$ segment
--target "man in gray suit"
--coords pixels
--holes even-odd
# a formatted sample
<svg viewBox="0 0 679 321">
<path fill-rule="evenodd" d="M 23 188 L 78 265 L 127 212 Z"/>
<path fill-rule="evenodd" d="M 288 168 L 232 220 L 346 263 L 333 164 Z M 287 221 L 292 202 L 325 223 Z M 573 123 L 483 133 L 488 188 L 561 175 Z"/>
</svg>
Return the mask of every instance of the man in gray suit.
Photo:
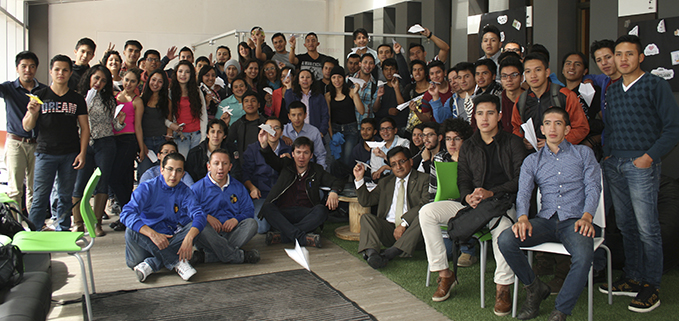
<svg viewBox="0 0 679 321">
<path fill-rule="evenodd" d="M 358 252 L 363 254 L 369 265 L 376 269 L 385 267 L 389 261 L 401 254 L 411 256 L 417 245 L 423 242 L 418 216 L 419 209 L 429 200 L 428 187 L 429 175 L 413 169 L 410 151 L 406 148 L 398 146 L 388 152 L 387 157 L 393 174 L 382 178 L 372 191 L 368 191 L 363 180 L 365 169 L 362 164 L 357 164 L 354 168 L 354 177 L 359 178 L 355 183 L 358 198 L 360 205 L 365 207 L 378 206 L 377 215 L 371 214 L 364 214 L 360 219 L 361 228 Z M 379 252 L 382 245 L 389 246 L 383 253 Z"/>
</svg>

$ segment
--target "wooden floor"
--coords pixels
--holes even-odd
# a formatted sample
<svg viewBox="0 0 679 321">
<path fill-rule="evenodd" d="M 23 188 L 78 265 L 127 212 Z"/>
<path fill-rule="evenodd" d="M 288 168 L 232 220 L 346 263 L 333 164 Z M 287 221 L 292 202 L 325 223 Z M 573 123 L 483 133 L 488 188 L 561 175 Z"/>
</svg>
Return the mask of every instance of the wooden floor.
<svg viewBox="0 0 679 321">
<path fill-rule="evenodd" d="M 446 317 L 413 296 L 402 288 L 371 268 L 364 262 L 351 255 L 327 239 L 322 240 L 323 249 L 309 248 L 311 270 L 379 320 L 448 320 Z M 174 272 L 165 270 L 150 276 L 145 283 L 139 283 L 133 271 L 126 266 L 124 232 L 112 232 L 106 225 L 107 236 L 96 239 L 92 254 L 96 291 L 99 293 L 133 289 L 152 288 L 186 283 Z M 284 248 L 292 248 L 290 244 L 264 245 L 264 235 L 257 235 L 244 248 L 257 248 L 261 254 L 261 261 L 256 264 L 240 264 L 234 265 L 213 263 L 200 265 L 196 268 L 198 272 L 190 282 L 199 282 L 224 279 L 297 269 L 302 268 L 286 255 Z M 82 295 L 82 278 L 79 264 L 75 258 L 67 255 L 52 255 L 53 302 L 76 299 Z M 83 320 L 81 304 L 61 305 L 54 303 L 48 320 Z"/>
</svg>

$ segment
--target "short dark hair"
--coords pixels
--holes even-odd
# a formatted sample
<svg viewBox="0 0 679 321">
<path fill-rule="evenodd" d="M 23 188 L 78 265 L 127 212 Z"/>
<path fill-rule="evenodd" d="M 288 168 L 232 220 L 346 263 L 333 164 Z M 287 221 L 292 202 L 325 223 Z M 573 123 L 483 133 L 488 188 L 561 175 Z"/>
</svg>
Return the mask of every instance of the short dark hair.
<svg viewBox="0 0 679 321">
<path fill-rule="evenodd" d="M 391 123 L 391 125 L 395 128 L 393 129 L 398 129 L 396 121 L 391 117 L 389 116 L 385 116 L 387 117 L 383 117 L 380 121 L 379 124 L 381 127 L 381 124 L 387 122 Z"/>
<path fill-rule="evenodd" d="M 494 34 L 498 37 L 498 41 L 502 40 L 501 39 L 501 36 L 500 31 L 496 26 L 491 24 L 488 24 L 483 27 L 481 37 L 483 37 L 486 33 L 490 33 L 489 32 Z"/>
<path fill-rule="evenodd" d="M 525 67 L 525 65 L 526 63 L 531 60 L 540 60 L 545 68 L 549 68 L 549 63 L 547 59 L 546 59 L 544 55 L 537 53 L 531 53 L 527 55 L 526 56 L 523 62 Z"/>
<path fill-rule="evenodd" d="M 469 62 L 460 62 L 453 67 L 458 73 L 465 70 L 470 72 L 473 76 L 475 73 L 475 67 L 473 63 Z"/>
<path fill-rule="evenodd" d="M 422 47 L 424 46 L 418 43 L 410 43 L 409 46 L 408 50 L 415 48 L 419 48 L 424 52 L 426 51 L 424 47 Z"/>
<path fill-rule="evenodd" d="M 178 147 L 176 143 L 172 140 L 169 140 L 164 142 L 159 146 L 158 151 L 160 152 L 162 150 L 164 146 L 169 145 L 174 147 L 176 153 L 178 151 Z"/>
<path fill-rule="evenodd" d="M 542 118 L 542 122 L 544 122 L 544 120 L 545 116 L 549 114 L 554 113 L 562 115 L 563 118 L 567 126 L 571 125 L 570 121 L 570 117 L 568 113 L 565 109 L 558 107 L 550 107 L 543 112 Z"/>
<path fill-rule="evenodd" d="M 147 59 L 149 55 L 153 55 L 151 54 L 158 56 L 158 58 L 162 58 L 160 52 L 154 49 L 149 49 L 144 52 L 143 58 Z"/>
<path fill-rule="evenodd" d="M 474 106 L 474 110 L 476 110 L 476 108 L 480 103 L 484 103 L 489 102 L 494 104 L 498 112 L 501 112 L 501 102 L 499 97 L 495 95 L 487 94 L 481 94 L 473 99 Z"/>
<path fill-rule="evenodd" d="M 385 59 L 382 63 L 382 67 L 383 69 L 388 66 L 397 68 L 397 61 L 393 58 L 387 58 L 389 59 Z"/>
<path fill-rule="evenodd" d="M 434 132 L 438 133 L 440 128 L 440 124 L 436 122 L 431 121 L 429 122 L 424 122 L 423 125 L 423 129 L 425 128 L 429 128 L 434 130 Z"/>
<path fill-rule="evenodd" d="M 304 113 L 308 112 L 307 111 L 307 108 L 305 104 L 300 101 L 292 101 L 288 106 L 288 112 L 289 114 L 292 109 L 300 108 L 303 109 Z"/>
<path fill-rule="evenodd" d="M 505 42 L 504 41 L 503 50 L 505 46 L 506 47 L 507 44 L 515 44 L 519 46 L 522 54 L 524 51 L 524 46 L 522 44 L 515 40 L 509 40 Z"/>
<path fill-rule="evenodd" d="M 413 130 L 416 129 L 420 129 L 418 130 L 423 131 L 424 127 L 424 123 L 421 123 L 419 124 L 415 126 L 414 126 Z"/>
<path fill-rule="evenodd" d="M 568 57 L 572 55 L 578 55 L 581 59 L 586 70 L 587 69 L 589 68 L 589 59 L 582 53 L 578 51 L 572 51 L 564 55 L 564 56 L 562 60 L 562 66 L 566 64 L 565 63 Z"/>
<path fill-rule="evenodd" d="M 218 51 L 220 49 L 226 49 L 229 54 L 230 55 L 231 55 L 231 51 L 229 47 L 224 45 L 221 45 L 217 47 L 216 51 Z"/>
<path fill-rule="evenodd" d="M 198 57 L 195 61 L 195 65 L 196 65 L 200 62 L 205 62 L 209 65 L 208 66 L 212 63 L 210 61 L 207 57 L 203 56 Z"/>
<path fill-rule="evenodd" d="M 139 50 L 142 50 L 143 48 L 140 42 L 136 40 L 127 40 L 125 43 L 124 48 L 125 50 L 128 46 L 132 45 L 139 48 Z"/>
<path fill-rule="evenodd" d="M 76 44 L 75 48 L 77 51 L 80 47 L 84 45 L 89 46 L 94 52 L 96 49 L 96 45 L 94 41 L 92 39 L 85 37 L 86 38 L 81 38 Z"/>
<path fill-rule="evenodd" d="M 443 121 L 440 127 L 440 134 L 444 136 L 449 132 L 457 132 L 458 136 L 465 140 L 469 139 L 473 134 L 473 130 L 470 124 L 466 121 L 460 118 L 452 118 L 452 117 Z"/>
<path fill-rule="evenodd" d="M 259 97 L 256 92 L 255 92 L 251 90 L 247 90 L 243 95 L 241 99 L 244 101 L 246 97 L 254 96 L 257 100 L 259 103 Z"/>
<path fill-rule="evenodd" d="M 475 68 L 475 72 L 479 66 L 486 66 L 493 76 L 497 74 L 497 66 L 493 60 L 491 59 L 480 59 L 474 63 Z"/>
<path fill-rule="evenodd" d="M 601 49 L 606 48 L 610 49 L 612 54 L 613 53 L 615 52 L 615 47 L 616 43 L 613 40 L 609 39 L 605 39 L 596 41 L 594 41 L 590 46 L 591 59 L 596 59 L 595 56 L 595 52 Z"/>
<path fill-rule="evenodd" d="M 441 72 L 445 72 L 446 70 L 444 63 L 438 60 L 437 60 L 430 62 L 427 67 L 427 71 L 431 71 L 432 68 L 439 68 L 443 71 Z"/>
<path fill-rule="evenodd" d="M 312 140 L 305 136 L 300 136 L 293 141 L 292 150 L 293 151 L 297 148 L 303 146 L 308 146 L 310 149 L 312 155 L 314 152 L 314 144 Z"/>
<path fill-rule="evenodd" d="M 259 29 L 263 31 L 263 29 L 259 26 L 254 26 L 253 28 L 252 26 L 250 33 L 251 33 L 256 30 Z"/>
<path fill-rule="evenodd" d="M 500 65 L 500 73 L 504 67 L 514 67 L 518 69 L 519 74 L 523 74 L 524 69 L 523 64 L 516 54 L 514 53 L 515 56 L 510 56 L 506 57 L 506 59 L 501 60 Z"/>
<path fill-rule="evenodd" d="M 353 33 L 353 39 L 356 40 L 356 39 L 359 34 L 363 34 L 366 38 L 369 38 L 367 29 L 362 28 L 357 28 Z"/>
<path fill-rule="evenodd" d="M 17 68 L 22 60 L 33 60 L 37 67 L 39 65 L 39 61 L 37 55 L 34 53 L 30 51 L 21 51 L 16 55 L 15 62 Z"/>
<path fill-rule="evenodd" d="M 536 53 L 544 56 L 547 62 L 546 66 L 547 65 L 549 65 L 550 58 L 550 54 L 546 47 L 545 46 L 541 44 L 536 43 L 531 46 L 531 48 L 528 54 L 532 54 Z"/>
<path fill-rule="evenodd" d="M 228 133 L 227 130 L 227 125 L 222 119 L 218 118 L 213 118 L 215 119 L 210 120 L 207 125 L 206 132 L 207 133 L 213 125 L 218 124 L 226 135 Z"/>
<path fill-rule="evenodd" d="M 323 64 L 321 65 L 324 67 L 326 63 L 330 63 L 333 64 L 333 67 L 338 65 L 338 61 L 335 59 L 331 57 L 329 57 L 322 60 Z"/>
<path fill-rule="evenodd" d="M 313 36 L 317 38 L 315 39 L 318 39 L 318 37 L 316 33 L 314 32 L 310 32 L 306 34 L 304 38 L 306 40 L 309 36 Z"/>
<path fill-rule="evenodd" d="M 373 118 L 363 118 L 365 119 L 361 120 L 360 125 L 366 124 L 370 124 L 373 128 L 373 129 L 377 130 L 378 125 L 375 119 Z"/>
<path fill-rule="evenodd" d="M 391 53 L 393 53 L 393 49 L 391 45 L 384 43 L 378 46 L 376 50 L 379 52 L 379 49 L 382 47 L 388 47 Z"/>
<path fill-rule="evenodd" d="M 615 47 L 622 43 L 630 43 L 636 45 L 638 52 L 638 54 L 642 54 L 644 53 L 642 48 L 643 48 L 639 37 L 634 35 L 623 35 L 618 38 L 615 43 Z"/>
<path fill-rule="evenodd" d="M 410 63 L 410 70 L 412 73 L 412 70 L 415 65 L 419 65 L 423 66 L 424 72 L 425 70 L 425 75 L 429 76 L 428 75 L 428 67 L 426 62 L 421 60 L 415 59 L 417 60 L 412 60 Z"/>
<path fill-rule="evenodd" d="M 521 58 L 522 57 L 518 54 L 514 52 L 510 51 L 504 51 L 506 52 L 502 52 L 498 58 L 498 62 L 501 64 L 504 59 L 509 58 L 515 58 L 520 60 Z"/>
<path fill-rule="evenodd" d="M 182 47 L 179 51 L 179 53 L 188 51 L 189 52 L 190 52 L 193 57 L 194 53 L 193 52 L 189 47 L 186 46 Z"/>
<path fill-rule="evenodd" d="M 214 155 L 219 153 L 224 154 L 229 158 L 229 162 L 231 163 L 231 156 L 228 150 L 223 148 L 218 148 L 211 153 L 208 162 L 209 162 L 212 160 L 213 156 Z"/>
<path fill-rule="evenodd" d="M 271 120 L 279 122 L 279 123 L 282 127 L 283 124 L 281 120 L 278 117 L 274 116 L 270 116 L 265 120 L 267 121 Z"/>
<path fill-rule="evenodd" d="M 347 59 L 354 58 L 358 58 L 360 61 L 361 57 L 361 56 L 355 53 L 353 53 L 349 55 Z"/>
<path fill-rule="evenodd" d="M 71 59 L 67 56 L 59 54 L 56 54 L 50 61 L 50 69 L 52 69 L 54 65 L 55 62 L 64 62 L 68 63 L 70 71 L 71 70 L 73 69 L 73 63 Z"/>
<path fill-rule="evenodd" d="M 400 153 L 403 153 L 406 159 L 410 159 L 411 158 L 411 154 L 409 149 L 402 146 L 397 146 L 388 151 L 387 155 L 387 159 L 388 161 L 393 157 Z"/>
<path fill-rule="evenodd" d="M 370 53 L 366 53 L 361 56 L 361 63 L 365 58 L 369 58 L 373 60 L 374 61 L 375 61 L 375 57 L 371 54 Z"/>
<path fill-rule="evenodd" d="M 185 164 L 185 158 L 181 153 L 177 152 L 173 153 L 171 153 L 165 156 L 163 159 L 161 166 L 162 167 L 164 168 L 169 160 L 173 160 L 180 161 L 184 164 Z"/>
<path fill-rule="evenodd" d="M 283 33 L 279 32 L 276 33 L 275 32 L 271 38 L 272 42 L 273 40 L 274 39 L 278 37 L 282 37 L 284 40 L 285 42 L 286 38 L 285 35 Z"/>
</svg>

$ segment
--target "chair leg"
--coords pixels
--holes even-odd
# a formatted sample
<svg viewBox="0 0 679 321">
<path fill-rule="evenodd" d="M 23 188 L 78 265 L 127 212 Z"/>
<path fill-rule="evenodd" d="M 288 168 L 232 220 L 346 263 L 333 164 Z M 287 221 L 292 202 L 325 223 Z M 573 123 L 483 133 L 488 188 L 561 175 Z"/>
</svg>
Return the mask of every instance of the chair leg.
<svg viewBox="0 0 679 321">
<path fill-rule="evenodd" d="M 518 297 L 518 292 L 519 288 L 518 283 L 519 285 L 519 280 L 517 276 L 515 276 L 514 287 L 513 297 L 512 310 L 512 318 L 516 318 L 517 311 Z"/>
<path fill-rule="evenodd" d="M 480 254 L 481 258 L 480 269 L 480 304 L 481 308 L 485 308 L 485 274 L 487 259 L 487 241 L 483 241 L 485 242 L 480 242 Z"/>
<path fill-rule="evenodd" d="M 594 288 L 593 281 L 593 265 L 591 265 L 589 270 L 588 277 L 588 320 L 591 321 L 593 320 L 593 286 Z"/>
<path fill-rule="evenodd" d="M 425 285 L 427 287 L 429 287 L 430 283 L 431 274 L 430 270 L 430 266 L 428 263 L 427 268 L 426 282 Z"/>
<path fill-rule="evenodd" d="M 604 249 L 607 253 L 607 272 L 608 290 L 609 288 L 608 295 L 608 301 L 609 305 L 613 305 L 612 294 L 612 258 L 610 249 L 605 245 L 602 244 L 600 247 Z"/>
<path fill-rule="evenodd" d="M 85 300 L 86 308 L 87 312 L 88 320 L 93 320 L 92 309 L 91 304 L 90 295 L 87 282 L 87 276 L 84 262 L 80 255 L 76 253 L 71 254 L 76 257 L 80 264 L 82 277 L 83 277 L 83 281 L 82 279 L 83 284 Z"/>
<path fill-rule="evenodd" d="M 87 256 L 89 268 L 89 272 L 92 291 L 92 293 L 96 293 L 94 280 L 92 263 L 91 258 L 91 253 L 88 249 L 87 254 Z M 91 241 L 93 241 L 92 239 Z"/>
</svg>

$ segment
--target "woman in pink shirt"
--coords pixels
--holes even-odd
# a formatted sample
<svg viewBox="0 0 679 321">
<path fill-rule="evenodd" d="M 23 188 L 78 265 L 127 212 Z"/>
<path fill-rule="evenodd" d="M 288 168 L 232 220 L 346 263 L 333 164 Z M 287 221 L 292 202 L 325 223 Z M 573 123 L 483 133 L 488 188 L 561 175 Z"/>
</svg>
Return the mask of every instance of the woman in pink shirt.
<svg viewBox="0 0 679 321">
<path fill-rule="evenodd" d="M 201 91 L 199 90 L 196 79 L 196 72 L 193 64 L 186 60 L 183 60 L 178 63 L 171 85 L 170 91 L 173 115 L 177 124 L 181 125 L 180 130 L 175 132 L 174 139 L 178 146 L 178 152 L 186 157 L 190 149 L 196 146 L 205 138 L 207 121 L 207 113 L 205 100 Z"/>
</svg>

